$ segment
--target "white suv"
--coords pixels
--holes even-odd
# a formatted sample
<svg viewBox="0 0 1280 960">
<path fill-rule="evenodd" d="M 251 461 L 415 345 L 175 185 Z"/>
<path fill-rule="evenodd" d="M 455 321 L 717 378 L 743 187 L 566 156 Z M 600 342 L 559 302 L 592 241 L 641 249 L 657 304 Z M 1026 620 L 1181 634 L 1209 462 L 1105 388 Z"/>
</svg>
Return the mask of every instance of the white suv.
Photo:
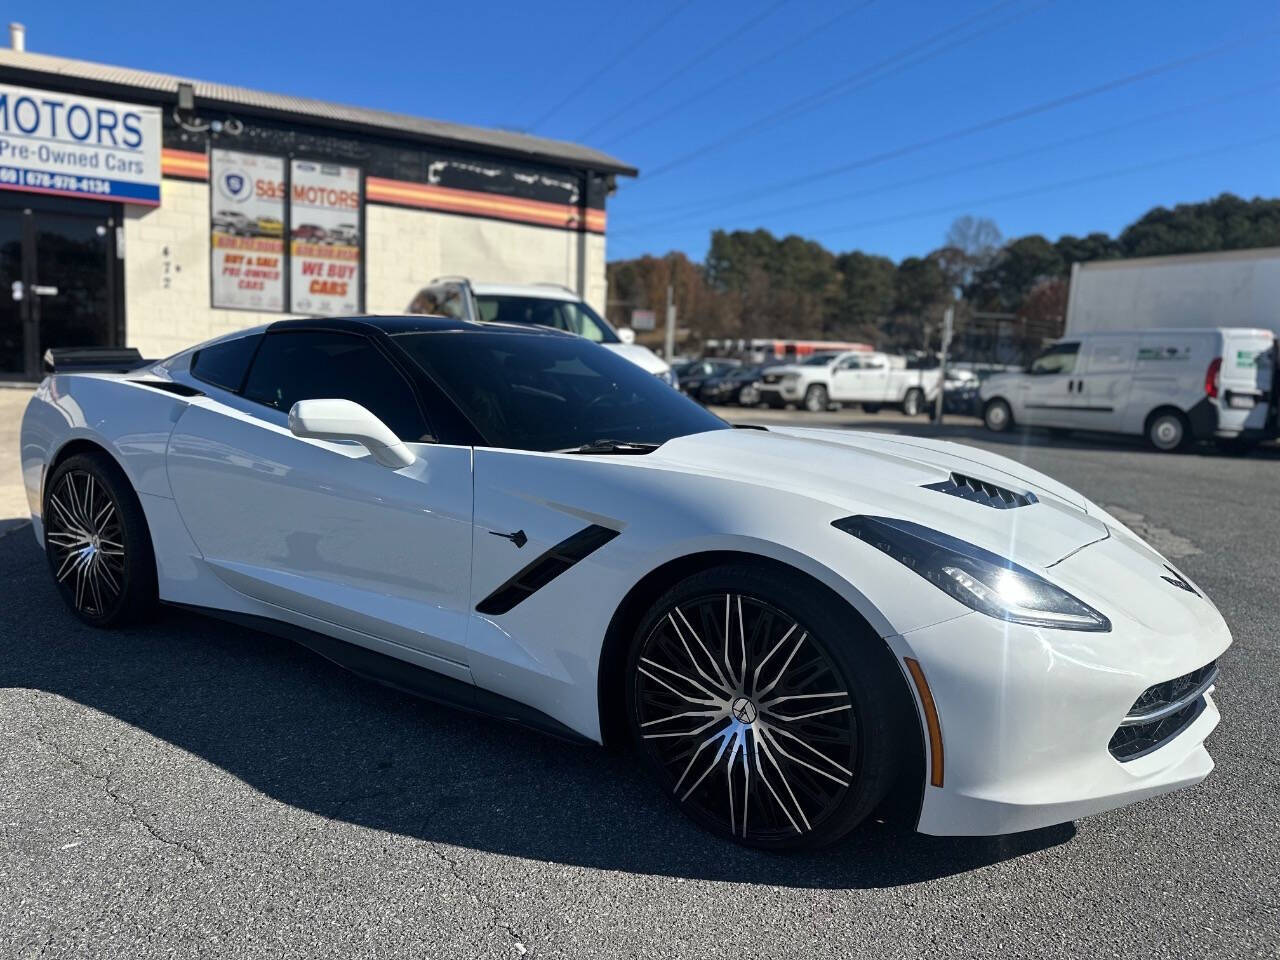
<svg viewBox="0 0 1280 960">
<path fill-rule="evenodd" d="M 629 329 L 615 330 L 573 291 L 555 284 L 518 285 L 514 284 L 474 283 L 463 277 L 442 277 L 434 280 L 420 291 L 408 307 L 408 312 L 449 316 L 477 322 L 497 322 L 545 326 L 568 331 L 598 343 L 658 377 L 671 386 L 675 386 L 675 378 L 669 365 L 646 347 L 634 343 L 634 333 Z"/>
</svg>

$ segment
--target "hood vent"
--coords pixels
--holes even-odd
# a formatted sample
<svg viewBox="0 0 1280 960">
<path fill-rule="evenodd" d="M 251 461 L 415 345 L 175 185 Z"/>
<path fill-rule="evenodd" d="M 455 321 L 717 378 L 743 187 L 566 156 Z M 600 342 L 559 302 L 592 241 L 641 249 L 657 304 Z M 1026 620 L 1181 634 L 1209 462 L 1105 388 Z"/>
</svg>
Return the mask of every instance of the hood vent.
<svg viewBox="0 0 1280 960">
<path fill-rule="evenodd" d="M 925 489 L 934 490 L 997 509 L 1010 509 L 1031 505 L 1039 501 L 1032 492 L 1018 493 L 989 482 L 973 478 L 953 471 L 947 480 L 925 485 Z"/>
</svg>

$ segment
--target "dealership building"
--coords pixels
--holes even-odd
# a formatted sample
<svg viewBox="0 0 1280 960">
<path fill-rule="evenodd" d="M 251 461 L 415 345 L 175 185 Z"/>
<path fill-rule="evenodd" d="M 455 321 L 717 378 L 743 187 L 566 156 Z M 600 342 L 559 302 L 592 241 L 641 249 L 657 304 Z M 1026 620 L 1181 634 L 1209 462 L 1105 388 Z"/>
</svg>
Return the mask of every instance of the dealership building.
<svg viewBox="0 0 1280 960">
<path fill-rule="evenodd" d="M 131 346 L 148 356 L 163 356 L 216 335 L 289 316 L 403 312 L 418 290 L 435 276 L 459 274 L 486 281 L 556 283 L 570 288 L 604 314 L 606 203 L 618 177 L 637 173 L 611 156 L 575 144 L 28 52 L 16 26 L 8 49 L 0 49 L 0 285 L 0 379 L 35 379 L 44 349 L 53 346 Z"/>
</svg>

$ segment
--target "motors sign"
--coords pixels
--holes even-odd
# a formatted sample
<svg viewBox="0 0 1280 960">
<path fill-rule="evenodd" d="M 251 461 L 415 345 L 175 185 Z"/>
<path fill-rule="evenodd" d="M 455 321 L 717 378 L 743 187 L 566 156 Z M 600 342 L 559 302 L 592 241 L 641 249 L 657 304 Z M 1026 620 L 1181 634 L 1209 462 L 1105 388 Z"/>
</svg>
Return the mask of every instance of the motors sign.
<svg viewBox="0 0 1280 960">
<path fill-rule="evenodd" d="M 160 109 L 21 87 L 0 83 L 0 189 L 15 190 L 157 206 L 160 201 L 161 116 Z"/>
</svg>

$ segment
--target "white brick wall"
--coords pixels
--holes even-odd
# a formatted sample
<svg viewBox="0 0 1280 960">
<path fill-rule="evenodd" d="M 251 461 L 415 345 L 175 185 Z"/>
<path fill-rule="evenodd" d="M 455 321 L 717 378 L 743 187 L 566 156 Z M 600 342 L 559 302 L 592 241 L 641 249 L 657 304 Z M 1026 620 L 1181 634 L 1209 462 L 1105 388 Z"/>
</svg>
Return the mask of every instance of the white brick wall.
<svg viewBox="0 0 1280 960">
<path fill-rule="evenodd" d="M 373 313 L 401 313 L 420 287 L 435 276 L 460 273 L 478 280 L 509 282 L 556 282 L 577 289 L 579 246 L 585 251 L 587 301 L 602 314 L 605 306 L 605 239 L 589 233 L 582 244 L 577 234 L 532 226 L 418 210 L 370 204 L 366 206 L 366 308 Z M 163 181 L 159 208 L 125 207 L 125 254 L 126 341 L 147 356 L 164 356 L 223 333 L 279 319 L 283 315 L 211 308 L 208 184 L 167 179 Z"/>
<path fill-rule="evenodd" d="M 368 285 L 366 304 L 370 312 L 402 312 L 423 284 L 437 276 L 459 274 L 483 281 L 520 283 L 555 282 L 577 289 L 579 244 L 578 234 L 520 224 L 397 207 L 370 205 L 366 207 L 366 274 Z M 588 279 L 586 300 L 603 313 L 605 294 L 604 237 L 587 234 L 586 253 Z"/>
</svg>

